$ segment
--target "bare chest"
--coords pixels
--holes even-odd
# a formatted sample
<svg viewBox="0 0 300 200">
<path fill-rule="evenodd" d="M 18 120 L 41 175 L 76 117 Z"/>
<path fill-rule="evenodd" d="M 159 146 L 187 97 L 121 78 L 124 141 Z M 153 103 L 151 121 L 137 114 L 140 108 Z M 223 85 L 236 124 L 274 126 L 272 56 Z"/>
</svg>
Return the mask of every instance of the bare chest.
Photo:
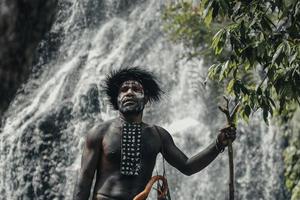
<svg viewBox="0 0 300 200">
<path fill-rule="evenodd" d="M 111 163 L 114 163 L 119 164 L 120 162 L 122 148 L 121 150 L 122 142 L 122 130 L 119 128 L 114 128 L 107 132 L 104 137 L 102 142 L 103 152 L 102 150 L 102 155 L 105 159 Z M 153 128 L 146 127 L 142 128 L 141 139 L 141 157 L 143 162 L 147 162 L 147 160 L 152 159 L 150 160 L 155 159 L 160 150 L 160 146 L 161 146 L 159 137 Z"/>
</svg>

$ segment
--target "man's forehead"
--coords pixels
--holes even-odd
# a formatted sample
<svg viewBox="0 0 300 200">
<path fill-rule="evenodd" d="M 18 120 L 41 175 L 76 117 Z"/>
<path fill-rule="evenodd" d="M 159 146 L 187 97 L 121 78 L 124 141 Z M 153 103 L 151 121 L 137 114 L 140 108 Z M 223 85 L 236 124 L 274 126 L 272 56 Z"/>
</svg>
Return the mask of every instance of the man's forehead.
<svg viewBox="0 0 300 200">
<path fill-rule="evenodd" d="M 126 80 L 128 81 L 124 81 L 121 86 L 130 86 L 135 85 L 143 88 L 142 84 L 139 82 L 135 80 Z"/>
</svg>

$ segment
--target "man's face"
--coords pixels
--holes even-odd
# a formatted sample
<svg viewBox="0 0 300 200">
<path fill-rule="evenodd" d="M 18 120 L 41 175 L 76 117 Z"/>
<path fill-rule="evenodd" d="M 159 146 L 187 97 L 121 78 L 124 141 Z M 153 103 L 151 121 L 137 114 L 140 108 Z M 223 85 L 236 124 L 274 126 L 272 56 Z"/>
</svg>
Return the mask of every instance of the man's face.
<svg viewBox="0 0 300 200">
<path fill-rule="evenodd" d="M 137 81 L 132 80 L 128 80 L 123 83 L 120 87 L 117 102 L 118 100 L 118 108 L 121 113 L 140 113 L 144 108 L 145 102 L 145 98 L 143 86 Z"/>
</svg>

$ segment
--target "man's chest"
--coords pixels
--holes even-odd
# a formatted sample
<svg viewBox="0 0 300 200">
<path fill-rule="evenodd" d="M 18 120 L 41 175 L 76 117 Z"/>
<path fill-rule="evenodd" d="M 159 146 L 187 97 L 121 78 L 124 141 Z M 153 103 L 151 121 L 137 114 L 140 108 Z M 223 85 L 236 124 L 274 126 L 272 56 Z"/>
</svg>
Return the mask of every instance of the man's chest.
<svg viewBox="0 0 300 200">
<path fill-rule="evenodd" d="M 160 139 L 158 135 L 153 128 L 142 128 L 141 131 L 140 138 L 136 135 L 131 135 L 124 138 L 123 134 L 121 129 L 116 128 L 109 131 L 104 137 L 102 141 L 102 154 L 108 161 L 113 162 L 120 163 L 121 156 L 124 155 L 124 151 L 137 154 L 140 153 L 141 161 L 144 162 L 148 159 L 155 159 L 160 150 L 161 142 L 160 144 Z"/>
</svg>

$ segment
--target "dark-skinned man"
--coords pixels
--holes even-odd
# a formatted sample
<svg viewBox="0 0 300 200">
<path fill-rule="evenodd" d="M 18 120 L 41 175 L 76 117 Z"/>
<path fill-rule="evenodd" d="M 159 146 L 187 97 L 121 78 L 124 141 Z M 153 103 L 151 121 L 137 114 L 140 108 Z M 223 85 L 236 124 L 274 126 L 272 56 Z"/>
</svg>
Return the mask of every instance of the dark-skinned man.
<svg viewBox="0 0 300 200">
<path fill-rule="evenodd" d="M 228 139 L 235 140 L 235 127 L 230 127 L 222 129 L 216 139 L 202 151 L 189 159 L 175 144 L 170 133 L 161 127 L 144 123 L 142 119 L 144 107 L 146 103 L 160 100 L 162 92 L 154 75 L 147 71 L 137 67 L 131 68 L 126 68 L 111 72 L 107 77 L 105 81 L 105 90 L 110 102 L 115 109 L 119 111 L 119 117 L 95 126 L 91 131 L 87 133 L 81 163 L 81 167 L 74 193 L 74 200 L 88 200 L 95 172 L 96 174 L 95 185 L 93 189 L 93 200 L 131 200 L 145 188 L 152 175 L 158 153 L 161 153 L 166 161 L 185 175 L 191 175 L 198 172 L 210 164 L 226 146 Z"/>
</svg>

